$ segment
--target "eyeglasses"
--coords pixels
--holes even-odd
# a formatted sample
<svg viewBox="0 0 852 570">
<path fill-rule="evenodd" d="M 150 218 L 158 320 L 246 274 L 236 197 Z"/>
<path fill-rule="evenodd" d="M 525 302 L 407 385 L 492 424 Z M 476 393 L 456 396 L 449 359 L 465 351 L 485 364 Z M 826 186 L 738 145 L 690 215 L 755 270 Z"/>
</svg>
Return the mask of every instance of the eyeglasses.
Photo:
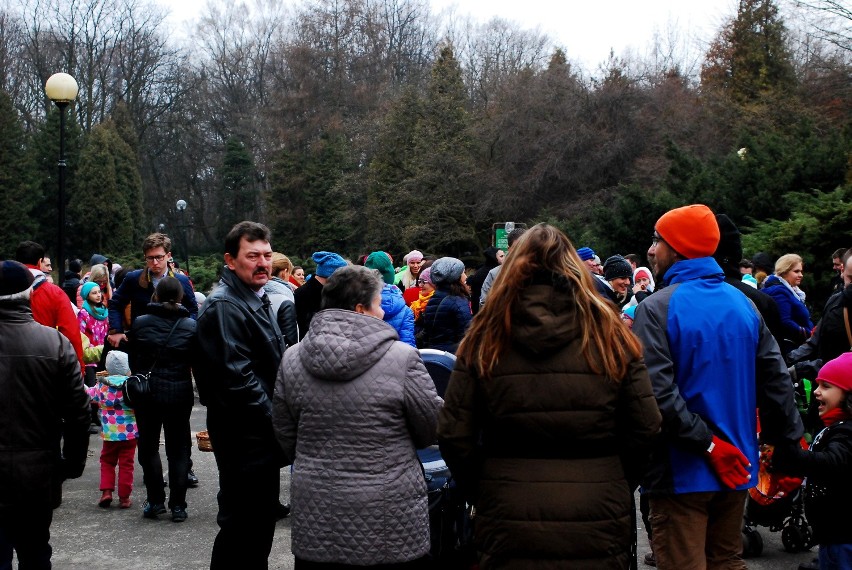
<svg viewBox="0 0 852 570">
<path fill-rule="evenodd" d="M 158 261 L 156 262 L 161 262 L 165 259 L 166 255 L 156 255 L 154 256 L 145 256 L 146 261 L 151 262 Z"/>
<path fill-rule="evenodd" d="M 659 234 L 655 232 L 652 236 L 652 238 L 651 243 L 652 247 L 656 247 L 660 241 L 665 241 Z"/>
</svg>

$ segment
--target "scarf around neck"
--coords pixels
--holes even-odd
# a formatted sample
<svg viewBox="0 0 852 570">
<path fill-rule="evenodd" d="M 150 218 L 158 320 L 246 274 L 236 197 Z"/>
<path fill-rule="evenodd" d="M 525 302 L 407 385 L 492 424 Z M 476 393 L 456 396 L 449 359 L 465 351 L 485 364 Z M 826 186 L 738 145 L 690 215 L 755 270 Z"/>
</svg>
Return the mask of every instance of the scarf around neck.
<svg viewBox="0 0 852 570">
<path fill-rule="evenodd" d="M 849 420 L 851 415 L 842 407 L 837 407 L 824 413 L 820 418 L 824 425 L 828 427 L 840 421 Z"/>
<path fill-rule="evenodd" d="M 103 304 L 96 306 L 93 308 L 87 299 L 83 301 L 83 308 L 93 317 L 97 320 L 101 321 L 106 319 L 108 315 L 108 310 Z"/>
</svg>

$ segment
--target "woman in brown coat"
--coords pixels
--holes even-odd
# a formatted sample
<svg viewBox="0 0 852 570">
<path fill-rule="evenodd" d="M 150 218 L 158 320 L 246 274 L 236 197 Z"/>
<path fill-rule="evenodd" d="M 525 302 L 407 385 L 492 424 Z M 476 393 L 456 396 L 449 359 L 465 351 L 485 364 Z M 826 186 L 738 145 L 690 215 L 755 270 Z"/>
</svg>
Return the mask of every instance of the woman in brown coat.
<svg viewBox="0 0 852 570">
<path fill-rule="evenodd" d="M 638 342 L 606 301 L 597 295 L 590 274 L 566 236 L 551 226 L 540 224 L 527 231 L 513 247 L 483 309 L 479 312 L 457 353 L 458 361 L 448 387 L 438 429 L 441 451 L 457 483 L 476 508 L 474 531 L 482 568 L 629 568 L 632 542 L 633 491 L 648 457 L 649 444 L 662 423 Z"/>
</svg>

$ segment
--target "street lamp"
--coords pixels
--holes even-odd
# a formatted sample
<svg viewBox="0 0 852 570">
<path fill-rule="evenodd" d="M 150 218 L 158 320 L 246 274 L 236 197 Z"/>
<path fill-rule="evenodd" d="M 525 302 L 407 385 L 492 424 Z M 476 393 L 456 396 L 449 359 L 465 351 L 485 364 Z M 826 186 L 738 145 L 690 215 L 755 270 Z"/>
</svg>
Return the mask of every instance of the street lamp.
<svg viewBox="0 0 852 570">
<path fill-rule="evenodd" d="M 180 198 L 176 203 L 176 207 L 181 215 L 181 222 L 184 245 L 186 272 L 188 275 L 190 272 L 189 264 L 188 243 L 186 230 L 185 211 L 187 207 L 187 202 Z"/>
<path fill-rule="evenodd" d="M 65 272 L 64 238 L 65 222 L 65 171 L 66 167 L 65 154 L 65 110 L 69 103 L 77 98 L 78 90 L 78 84 L 72 76 L 66 73 L 56 73 L 49 78 L 45 85 L 45 95 L 55 103 L 60 113 L 60 141 L 58 167 L 58 196 L 57 203 L 58 217 L 57 252 L 59 287 L 63 284 Z"/>
</svg>

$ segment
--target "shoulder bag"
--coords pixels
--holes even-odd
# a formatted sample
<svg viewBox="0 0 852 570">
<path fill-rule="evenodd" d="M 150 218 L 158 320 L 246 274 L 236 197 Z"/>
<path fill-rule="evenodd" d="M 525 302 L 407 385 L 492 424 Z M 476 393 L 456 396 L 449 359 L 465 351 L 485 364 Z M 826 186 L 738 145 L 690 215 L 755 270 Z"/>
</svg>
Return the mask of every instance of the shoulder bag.
<svg viewBox="0 0 852 570">
<path fill-rule="evenodd" d="M 141 404 L 143 405 L 149 402 L 151 397 L 151 393 L 150 376 L 157 363 L 162 349 L 167 346 L 170 338 L 178 325 L 182 319 L 178 318 L 172 327 L 163 345 L 158 349 L 154 360 L 149 369 L 146 373 L 137 373 L 130 376 L 124 383 L 123 392 L 125 402 L 130 406 L 135 408 Z"/>
</svg>

